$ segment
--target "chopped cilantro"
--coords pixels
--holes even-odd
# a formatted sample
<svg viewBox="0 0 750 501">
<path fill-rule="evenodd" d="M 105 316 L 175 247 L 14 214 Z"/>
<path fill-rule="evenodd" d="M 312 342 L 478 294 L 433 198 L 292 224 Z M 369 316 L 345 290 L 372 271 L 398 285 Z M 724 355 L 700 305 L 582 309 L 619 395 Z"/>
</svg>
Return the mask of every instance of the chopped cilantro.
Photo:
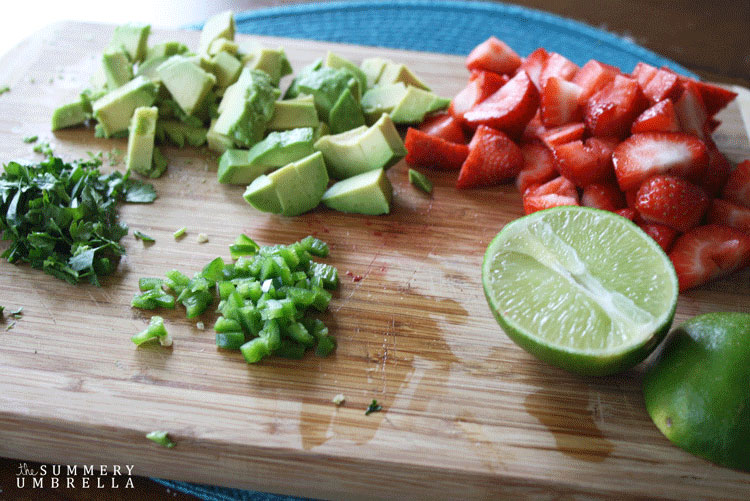
<svg viewBox="0 0 750 501">
<path fill-rule="evenodd" d="M 40 153 L 45 155 L 46 156 L 52 156 L 53 153 L 50 144 L 47 142 L 40 142 L 42 143 L 38 143 L 33 147 L 33 151 L 36 153 Z"/>
<path fill-rule="evenodd" d="M 34 136 L 28 136 L 23 138 L 23 142 L 26 143 L 34 143 L 38 140 L 38 136 L 36 135 L 32 135 Z"/>
<path fill-rule="evenodd" d="M 156 240 L 152 237 L 139 231 L 140 230 L 135 230 L 134 233 L 135 238 L 142 240 L 144 242 L 152 243 Z"/>
<path fill-rule="evenodd" d="M 10 312 L 10 316 L 11 315 L 15 318 L 20 318 L 23 314 L 23 306 L 22 306 L 17 309 L 13 311 Z"/>
<path fill-rule="evenodd" d="M 6 85 L 1 87 L 0 88 L 0 95 L 1 95 L 10 91 L 10 87 Z"/>
<path fill-rule="evenodd" d="M 173 235 L 174 239 L 177 240 L 184 236 L 186 232 L 187 227 L 182 227 L 174 232 Z"/>
<path fill-rule="evenodd" d="M 365 415 L 368 415 L 374 412 L 379 412 L 382 410 L 382 406 L 378 403 L 376 399 L 373 399 L 372 401 L 365 412 Z"/>
<path fill-rule="evenodd" d="M 4 306 L 0 306 L 0 319 L 3 318 L 4 314 L 4 310 L 5 308 Z"/>
<path fill-rule="evenodd" d="M 167 448 L 172 448 L 177 444 L 168 437 L 168 432 L 162 431 L 152 431 L 145 436 L 149 439 Z"/>
<path fill-rule="evenodd" d="M 115 148 L 107 152 L 107 159 L 110 166 L 116 166 L 120 164 L 122 160 L 123 155 L 123 151 L 117 148 Z"/>
<path fill-rule="evenodd" d="M 9 331 L 14 328 L 17 322 L 14 320 L 7 326 L 5 330 L 8 331 Z"/>
</svg>

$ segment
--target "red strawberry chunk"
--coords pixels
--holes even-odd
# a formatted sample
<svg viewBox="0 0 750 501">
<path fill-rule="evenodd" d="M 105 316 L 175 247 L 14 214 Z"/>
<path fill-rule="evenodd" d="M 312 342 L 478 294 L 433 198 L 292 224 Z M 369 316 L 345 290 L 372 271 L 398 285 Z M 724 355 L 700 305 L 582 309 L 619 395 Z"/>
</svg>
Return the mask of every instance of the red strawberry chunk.
<svg viewBox="0 0 750 501">
<path fill-rule="evenodd" d="M 530 186 L 537 184 L 543 184 L 559 175 L 555 167 L 554 158 L 551 151 L 543 145 L 536 143 L 529 143 L 521 145 L 521 151 L 524 158 L 524 165 L 522 169 L 518 174 L 516 180 L 516 185 L 522 195 Z"/>
<path fill-rule="evenodd" d="M 466 65 L 469 70 L 479 69 L 491 71 L 503 74 L 511 74 L 521 65 L 521 58 L 517 53 L 504 42 L 492 36 L 474 48 L 467 57 Z"/>
<path fill-rule="evenodd" d="M 585 125 L 581 122 L 579 122 L 545 130 L 541 133 L 539 138 L 541 139 L 548 148 L 552 149 L 556 146 L 582 139 L 585 133 Z"/>
<path fill-rule="evenodd" d="M 527 214 L 552 207 L 568 205 L 579 205 L 578 193 L 572 182 L 564 177 L 560 176 L 541 185 L 536 185 L 529 187 L 523 195 L 523 205 L 525 214 Z"/>
<path fill-rule="evenodd" d="M 725 107 L 733 100 L 737 97 L 737 93 L 721 87 L 703 82 L 697 81 L 692 82 L 696 85 L 703 101 L 708 115 L 712 116 Z"/>
<path fill-rule="evenodd" d="M 545 87 L 548 79 L 554 76 L 566 81 L 570 81 L 575 75 L 579 68 L 576 64 L 572 62 L 560 54 L 551 51 L 542 69 L 539 79 L 539 83 L 542 89 Z"/>
<path fill-rule="evenodd" d="M 670 227 L 658 224 L 648 223 L 642 222 L 637 225 L 657 242 L 665 252 L 669 252 L 679 233 L 678 231 Z"/>
<path fill-rule="evenodd" d="M 476 78 L 470 81 L 465 88 L 458 93 L 453 99 L 449 107 L 449 112 L 458 122 L 463 122 L 465 113 L 498 90 L 508 81 L 507 77 L 498 74 L 493 72 L 481 71 Z"/>
<path fill-rule="evenodd" d="M 621 216 L 632 221 L 634 221 L 637 215 L 636 211 L 629 207 L 625 207 L 627 208 L 620 209 L 614 212 Z"/>
<path fill-rule="evenodd" d="M 463 129 L 455 118 L 450 114 L 446 112 L 440 112 L 427 116 L 419 126 L 419 130 L 426 133 L 443 139 L 452 142 L 462 144 L 466 144 L 466 138 Z"/>
<path fill-rule="evenodd" d="M 670 71 L 663 69 L 658 69 L 645 87 L 641 87 L 645 96 L 648 98 L 651 104 L 657 103 L 665 99 L 674 99 L 678 98 L 682 90 L 679 81 L 678 75 Z"/>
<path fill-rule="evenodd" d="M 591 134 L 599 137 L 603 136 L 624 137 L 630 130 L 633 120 L 639 116 L 648 106 L 648 102 L 644 96 L 636 80 L 622 75 L 617 75 L 611 83 L 596 93 L 588 100 L 584 109 L 584 121 Z"/>
<path fill-rule="evenodd" d="M 592 59 L 587 62 L 584 66 L 580 68 L 571 81 L 580 86 L 582 90 L 579 99 L 580 104 L 584 105 L 589 98 L 595 93 L 600 90 L 613 81 L 616 75 L 620 74 L 619 69 Z"/>
<path fill-rule="evenodd" d="M 745 160 L 738 164 L 729 176 L 723 191 L 723 198 L 746 207 L 750 207 L 750 160 Z"/>
<path fill-rule="evenodd" d="M 469 153 L 469 147 L 463 144 L 453 143 L 410 127 L 407 131 L 404 143 L 407 150 L 407 154 L 405 158 L 406 162 L 411 165 L 446 170 L 459 169 Z"/>
<path fill-rule="evenodd" d="M 734 203 L 719 199 L 714 199 L 708 214 L 708 222 L 717 224 L 721 224 L 738 229 L 750 235 L 750 208 L 738 205 Z"/>
<path fill-rule="evenodd" d="M 547 130 L 541 120 L 541 113 L 538 109 L 535 115 L 534 115 L 525 128 L 521 138 L 522 143 L 537 141 L 541 140 L 542 134 Z"/>
<path fill-rule="evenodd" d="M 612 158 L 618 183 L 624 192 L 637 187 L 648 178 L 654 175 L 662 173 L 668 173 L 682 176 L 692 180 L 699 180 L 706 170 L 709 160 L 707 149 L 704 143 L 693 135 L 677 132 L 647 132 L 633 135 L 618 145 L 613 152 Z"/>
<path fill-rule="evenodd" d="M 594 138 L 589 138 L 584 142 L 579 140 L 553 147 L 556 168 L 560 174 L 573 182 L 576 186 L 583 187 L 593 183 L 600 183 L 612 178 L 613 170 L 611 160 L 612 150 L 607 142 Z"/>
<path fill-rule="evenodd" d="M 460 188 L 495 185 L 509 180 L 516 176 L 523 166 L 524 159 L 520 149 L 506 134 L 486 126 L 480 125 L 477 129 L 470 143 L 468 156 L 461 166 L 456 186 Z"/>
<path fill-rule="evenodd" d="M 548 78 L 542 92 L 540 100 L 541 117 L 543 122 L 546 127 L 553 127 L 562 125 L 576 121 L 580 121 L 581 117 L 581 109 L 579 103 L 579 97 L 582 91 L 581 87 L 558 77 L 553 76 Z"/>
<path fill-rule="evenodd" d="M 702 188 L 680 177 L 665 175 L 657 175 L 644 182 L 638 190 L 635 208 L 642 219 L 647 222 L 662 224 L 683 232 L 699 224 L 709 205 L 709 200 Z"/>
<path fill-rule="evenodd" d="M 540 78 L 542 70 L 549 56 L 549 55 L 545 49 L 540 47 L 527 56 L 520 65 L 518 71 L 525 71 L 538 90 L 541 90 Z"/>
<path fill-rule="evenodd" d="M 678 278 L 680 291 L 684 291 L 707 282 L 715 278 L 729 274 L 750 264 L 750 236 L 736 229 L 721 225 L 704 225 L 692 229 L 679 237 L 675 243 L 669 255 L 674 265 Z"/>
<path fill-rule="evenodd" d="M 631 76 L 637 80 L 641 89 L 645 89 L 650 81 L 654 76 L 658 70 L 657 68 L 648 64 L 643 62 L 638 62 L 631 74 Z"/>
<path fill-rule="evenodd" d="M 634 121 L 631 127 L 631 133 L 635 134 L 643 132 L 678 132 L 680 129 L 680 125 L 673 102 L 668 97 L 647 109 Z"/>
<path fill-rule="evenodd" d="M 593 183 L 584 187 L 581 199 L 581 204 L 585 206 L 615 212 L 626 207 L 624 194 L 620 191 L 618 186 L 613 183 Z"/>
<path fill-rule="evenodd" d="M 708 114 L 697 86 L 693 81 L 689 81 L 683 84 L 684 89 L 682 93 L 675 103 L 675 107 L 681 126 L 681 130 L 692 134 L 702 139 L 707 138 L 706 126 L 708 118 Z"/>
<path fill-rule="evenodd" d="M 496 92 L 464 114 L 464 119 L 469 126 L 474 127 L 481 125 L 486 125 L 502 131 L 515 138 L 520 137 L 528 123 L 536 113 L 539 102 L 539 93 L 525 72 L 519 72 Z"/>
<path fill-rule="evenodd" d="M 698 183 L 706 192 L 709 196 L 714 198 L 719 196 L 727 182 L 732 169 L 731 165 L 724 155 L 721 153 L 712 140 L 707 139 L 706 144 L 708 150 L 709 160 L 709 165 L 704 175 L 700 178 Z"/>
</svg>

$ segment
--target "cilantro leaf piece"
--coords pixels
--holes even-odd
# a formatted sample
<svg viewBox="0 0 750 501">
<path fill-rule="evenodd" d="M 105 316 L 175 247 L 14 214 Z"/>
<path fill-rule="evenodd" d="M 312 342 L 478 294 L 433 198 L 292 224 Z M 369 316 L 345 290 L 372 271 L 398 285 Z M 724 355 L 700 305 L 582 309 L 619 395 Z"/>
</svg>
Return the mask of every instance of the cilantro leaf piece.
<svg viewBox="0 0 750 501">
<path fill-rule="evenodd" d="M 126 182 L 125 201 L 129 203 L 152 203 L 157 197 L 157 195 L 153 185 L 136 180 L 129 180 Z"/>
<path fill-rule="evenodd" d="M 382 405 L 378 404 L 377 400 L 373 399 L 372 401 L 365 412 L 365 415 L 368 415 L 374 412 L 380 412 L 382 409 Z"/>
<path fill-rule="evenodd" d="M 139 231 L 140 230 L 135 230 L 134 233 L 134 237 L 143 241 L 144 242 L 152 243 L 156 240 L 152 237 Z"/>
</svg>

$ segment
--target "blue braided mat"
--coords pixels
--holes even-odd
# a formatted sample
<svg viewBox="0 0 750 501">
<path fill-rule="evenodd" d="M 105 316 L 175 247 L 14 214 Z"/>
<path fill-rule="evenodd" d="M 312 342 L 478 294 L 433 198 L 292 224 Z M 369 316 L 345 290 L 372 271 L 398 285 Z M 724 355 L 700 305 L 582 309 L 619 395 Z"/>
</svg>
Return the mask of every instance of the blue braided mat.
<svg viewBox="0 0 750 501">
<path fill-rule="evenodd" d="M 478 44 L 493 35 L 504 41 L 523 57 L 539 47 L 560 53 L 579 65 L 594 59 L 619 67 L 622 71 L 630 72 L 640 60 L 656 67 L 665 66 L 690 77 L 696 76 L 679 65 L 630 41 L 579 22 L 546 13 L 517 6 L 494 3 L 447 1 L 396 0 L 378 1 L 373 0 L 302 4 L 244 12 L 235 15 L 237 29 L 240 33 L 315 40 L 460 55 L 466 55 Z M 168 487 L 210 501 L 286 501 L 300 499 L 257 492 L 209 486 L 159 479 L 154 480 Z M 200 30 L 202 24 L 187 27 Z"/>
</svg>

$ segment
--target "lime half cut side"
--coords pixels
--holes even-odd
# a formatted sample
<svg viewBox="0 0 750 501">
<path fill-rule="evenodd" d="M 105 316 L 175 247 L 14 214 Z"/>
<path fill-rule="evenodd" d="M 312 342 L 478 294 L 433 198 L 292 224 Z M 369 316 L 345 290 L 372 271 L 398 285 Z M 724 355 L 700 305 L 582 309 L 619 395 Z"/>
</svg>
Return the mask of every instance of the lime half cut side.
<svg viewBox="0 0 750 501">
<path fill-rule="evenodd" d="M 610 212 L 585 207 L 565 206 L 536 212 L 509 223 L 490 243 L 485 254 L 482 271 L 483 286 L 489 306 L 498 322 L 512 340 L 539 359 L 575 373 L 586 375 L 607 375 L 625 370 L 642 361 L 658 344 L 670 328 L 674 316 L 678 293 L 678 281 L 671 261 L 655 241 L 629 220 Z"/>
</svg>

